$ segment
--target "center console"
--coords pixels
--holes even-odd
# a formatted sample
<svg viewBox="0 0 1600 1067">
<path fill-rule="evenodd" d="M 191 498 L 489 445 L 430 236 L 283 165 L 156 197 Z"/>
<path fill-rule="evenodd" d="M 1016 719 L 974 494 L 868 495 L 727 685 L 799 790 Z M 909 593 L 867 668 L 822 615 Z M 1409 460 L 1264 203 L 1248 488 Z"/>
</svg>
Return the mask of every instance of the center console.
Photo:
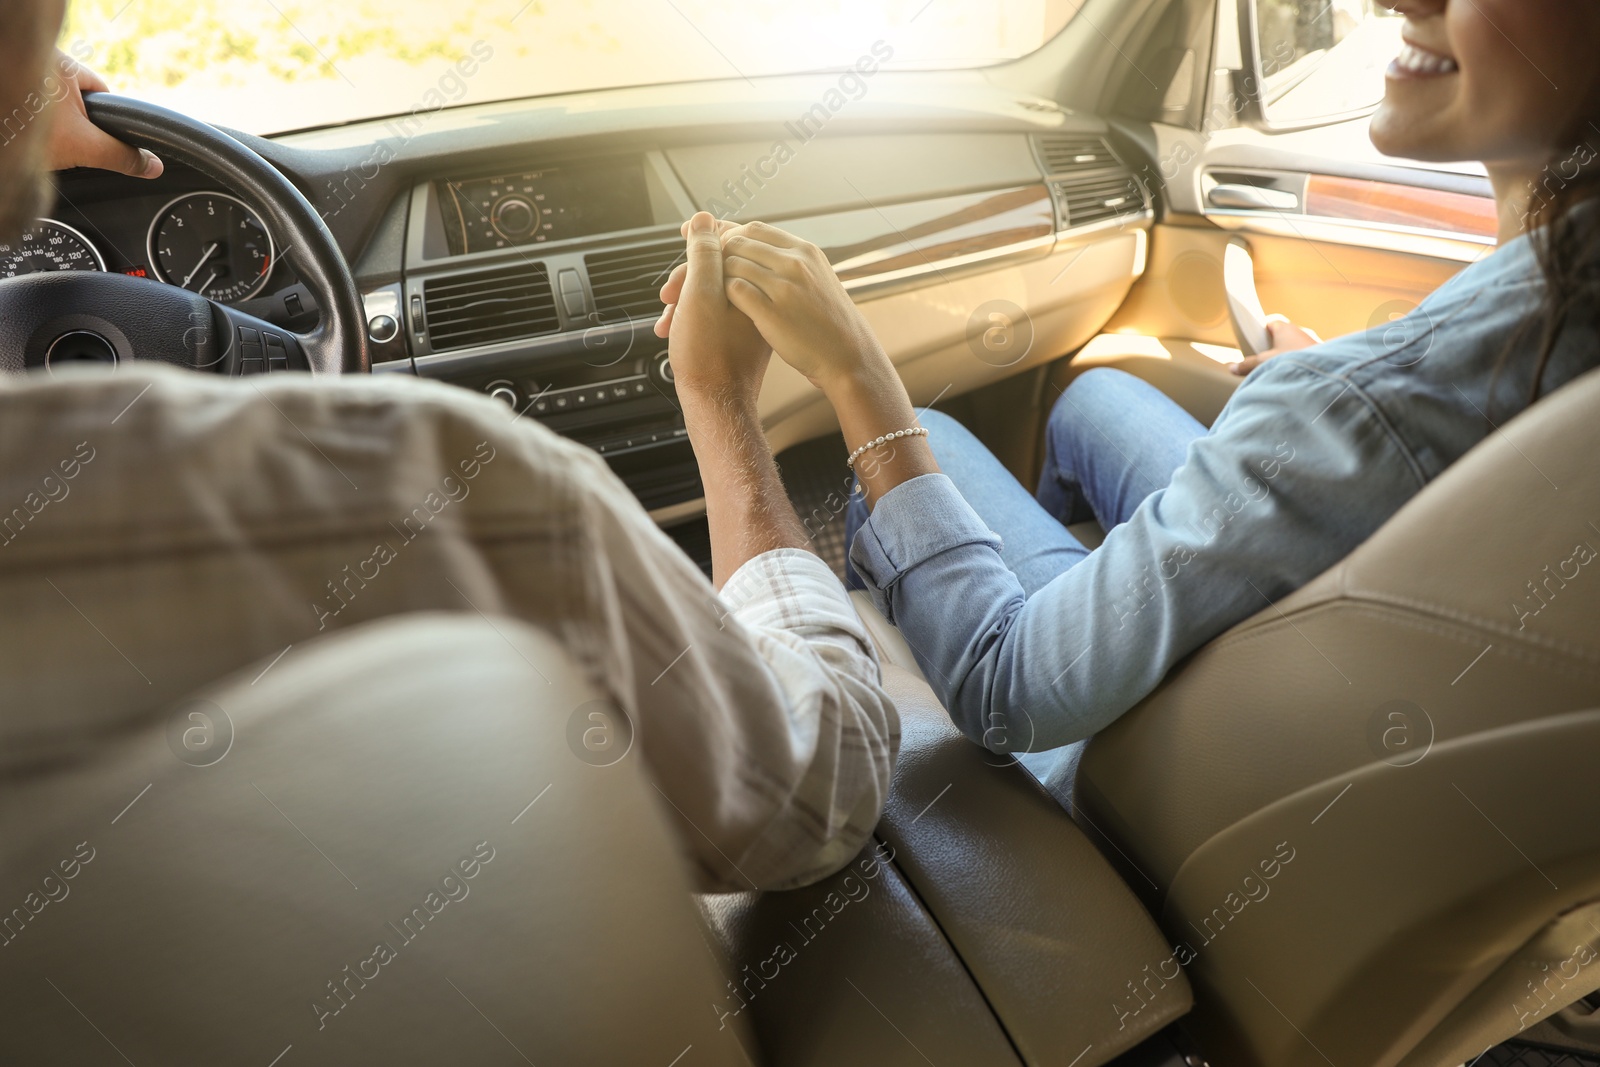
<svg viewBox="0 0 1600 1067">
<path fill-rule="evenodd" d="M 599 452 L 663 526 L 698 518 L 704 494 L 675 391 L 665 343 L 653 335 L 653 324 L 663 310 L 658 291 L 684 252 L 679 226 L 695 209 L 661 152 L 544 160 L 536 167 L 512 165 L 488 173 L 448 176 L 417 185 L 411 193 L 403 280 L 384 295 L 415 373 L 491 395 L 518 413 Z M 687 549 L 705 539 L 693 528 L 675 531 Z"/>
<path fill-rule="evenodd" d="M 480 367 L 459 367 L 440 377 L 447 381 L 488 394 L 525 416 L 600 453 L 649 511 L 673 511 L 704 497 L 699 474 L 676 395 L 664 344 L 652 336 L 654 344 L 640 346 L 647 354 L 631 353 L 614 363 L 598 367 L 585 351 L 547 351 L 518 358 L 493 360 Z"/>
</svg>

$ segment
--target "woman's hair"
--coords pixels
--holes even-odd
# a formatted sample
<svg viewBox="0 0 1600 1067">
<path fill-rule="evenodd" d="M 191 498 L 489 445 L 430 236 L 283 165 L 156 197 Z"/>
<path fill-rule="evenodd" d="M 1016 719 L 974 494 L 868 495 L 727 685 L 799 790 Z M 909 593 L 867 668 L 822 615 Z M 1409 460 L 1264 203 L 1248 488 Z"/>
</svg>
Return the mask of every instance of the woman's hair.
<svg viewBox="0 0 1600 1067">
<path fill-rule="evenodd" d="M 1542 393 L 1543 380 L 1553 354 L 1567 326 L 1577 319 L 1594 319 L 1600 306 L 1600 210 L 1573 210 L 1600 192 L 1600 130 L 1585 122 L 1590 136 L 1574 137 L 1572 150 L 1551 161 L 1532 190 L 1524 223 L 1545 283 L 1540 309 L 1515 332 L 1501 358 L 1495 377 L 1513 361 L 1523 358 L 1532 337 L 1538 337 L 1526 404 L 1532 404 Z"/>
</svg>

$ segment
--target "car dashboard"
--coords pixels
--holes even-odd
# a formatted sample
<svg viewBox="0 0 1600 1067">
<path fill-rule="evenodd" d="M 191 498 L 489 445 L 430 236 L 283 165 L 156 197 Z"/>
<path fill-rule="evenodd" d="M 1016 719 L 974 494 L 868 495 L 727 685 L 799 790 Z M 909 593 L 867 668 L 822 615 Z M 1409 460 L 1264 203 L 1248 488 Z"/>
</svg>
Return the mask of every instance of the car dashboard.
<svg viewBox="0 0 1600 1067">
<path fill-rule="evenodd" d="M 478 391 L 598 451 L 664 525 L 700 513 L 704 497 L 662 341 L 653 334 L 662 282 L 684 255 L 679 227 L 694 211 L 773 222 L 821 246 L 883 340 L 919 404 L 966 392 L 1072 351 L 1107 322 L 1142 270 L 1156 191 L 1133 143 L 1103 120 L 990 85 L 971 73 L 884 74 L 867 97 L 830 111 L 827 76 L 764 80 L 754 102 L 747 86 L 715 82 L 591 93 L 431 112 L 266 139 L 237 135 L 299 185 L 344 248 L 365 300 L 375 372 L 414 374 Z M 193 169 L 175 164 L 154 184 L 89 171 L 64 173 L 49 232 L 24 249 L 0 249 L 0 269 L 106 269 L 185 286 L 289 329 L 305 330 L 317 321 L 316 298 L 298 281 L 292 259 L 243 201 Z M 760 402 L 769 437 L 778 450 L 831 431 L 832 413 L 805 379 L 775 360 Z M 40 251 L 86 243 L 65 266 Z"/>
</svg>

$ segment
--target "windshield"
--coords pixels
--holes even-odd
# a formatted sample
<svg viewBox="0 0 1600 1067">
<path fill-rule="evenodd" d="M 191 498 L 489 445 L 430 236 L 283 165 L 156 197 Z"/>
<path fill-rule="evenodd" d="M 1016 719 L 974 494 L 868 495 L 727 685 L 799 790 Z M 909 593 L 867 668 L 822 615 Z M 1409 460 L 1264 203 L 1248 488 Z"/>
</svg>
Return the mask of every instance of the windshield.
<svg viewBox="0 0 1600 1067">
<path fill-rule="evenodd" d="M 1055 35 L 1079 9 L 1077 0 L 493 0 L 192 0 L 179 4 L 141 0 L 73 0 L 61 46 L 104 75 L 114 88 L 224 126 L 256 133 L 270 133 L 461 104 L 612 87 L 848 68 L 863 60 L 891 69 L 986 65 L 1027 54 Z"/>
</svg>

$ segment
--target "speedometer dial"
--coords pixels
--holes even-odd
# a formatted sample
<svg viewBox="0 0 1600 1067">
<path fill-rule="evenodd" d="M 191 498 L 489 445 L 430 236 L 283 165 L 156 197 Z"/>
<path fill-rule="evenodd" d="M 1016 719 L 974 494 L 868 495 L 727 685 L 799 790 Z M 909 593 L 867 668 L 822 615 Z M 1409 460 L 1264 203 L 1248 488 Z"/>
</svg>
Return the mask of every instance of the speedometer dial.
<svg viewBox="0 0 1600 1067">
<path fill-rule="evenodd" d="M 236 197 L 215 191 L 180 196 L 160 211 L 152 223 L 148 240 L 150 261 L 159 279 L 225 304 L 254 297 L 265 287 L 275 258 L 275 249 L 269 232 L 254 211 Z"/>
<path fill-rule="evenodd" d="M 106 267 L 103 258 L 90 240 L 73 227 L 51 219 L 40 219 L 20 237 L 10 242 L 0 244 L 0 278 L 9 278 L 36 273 L 56 271 L 104 271 Z"/>
</svg>

